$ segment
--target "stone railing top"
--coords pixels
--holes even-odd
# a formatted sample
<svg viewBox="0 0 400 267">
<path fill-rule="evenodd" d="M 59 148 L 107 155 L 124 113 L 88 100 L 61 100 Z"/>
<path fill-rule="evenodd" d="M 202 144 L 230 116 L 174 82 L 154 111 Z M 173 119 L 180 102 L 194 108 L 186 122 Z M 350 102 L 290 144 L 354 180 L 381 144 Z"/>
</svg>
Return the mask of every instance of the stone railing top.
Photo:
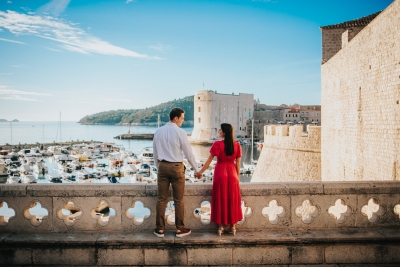
<svg viewBox="0 0 400 267">
<path fill-rule="evenodd" d="M 280 195 L 300 195 L 309 194 L 313 195 L 332 194 L 391 194 L 400 192 L 400 181 L 368 181 L 352 182 L 296 182 L 274 183 L 240 183 L 242 196 L 257 196 Z M 134 184 L 91 184 L 87 185 L 77 184 L 4 184 L 0 185 L 0 197 L 21 197 L 25 196 L 60 197 L 98 197 L 121 196 L 149 197 L 157 195 L 157 184 L 136 183 Z M 212 184 L 186 184 L 185 189 L 185 196 L 211 196 L 212 188 Z"/>
</svg>

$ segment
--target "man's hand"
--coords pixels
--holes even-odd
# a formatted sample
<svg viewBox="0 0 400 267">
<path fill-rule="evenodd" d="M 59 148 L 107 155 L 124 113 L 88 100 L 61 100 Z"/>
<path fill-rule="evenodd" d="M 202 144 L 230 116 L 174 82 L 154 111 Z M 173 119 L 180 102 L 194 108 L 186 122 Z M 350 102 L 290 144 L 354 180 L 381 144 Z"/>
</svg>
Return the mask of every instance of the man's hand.
<svg viewBox="0 0 400 267">
<path fill-rule="evenodd" d="M 194 175 L 194 177 L 199 179 L 203 176 L 198 172 L 196 172 Z"/>
</svg>

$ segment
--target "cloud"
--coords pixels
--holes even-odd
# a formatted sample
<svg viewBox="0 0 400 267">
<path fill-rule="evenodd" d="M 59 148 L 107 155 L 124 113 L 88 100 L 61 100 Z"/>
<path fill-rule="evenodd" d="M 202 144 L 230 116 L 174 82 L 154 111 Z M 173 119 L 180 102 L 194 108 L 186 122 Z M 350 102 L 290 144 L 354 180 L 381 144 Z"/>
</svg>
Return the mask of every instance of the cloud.
<svg viewBox="0 0 400 267">
<path fill-rule="evenodd" d="M 38 101 L 37 99 L 26 97 L 27 96 L 49 96 L 52 94 L 34 92 L 22 91 L 21 90 L 9 89 L 9 87 L 0 85 L 0 99 L 7 100 L 29 101 Z"/>
<path fill-rule="evenodd" d="M 16 68 L 21 68 L 25 66 L 24 64 L 19 64 L 17 65 L 9 65 Z"/>
<path fill-rule="evenodd" d="M 8 0 L 7 3 L 10 4 L 13 2 Z"/>
<path fill-rule="evenodd" d="M 126 2 L 124 3 L 128 4 L 132 2 L 136 2 L 136 0 L 126 0 Z"/>
<path fill-rule="evenodd" d="M 172 49 L 172 46 L 168 45 L 159 44 L 155 45 L 152 45 L 148 47 L 154 50 L 161 51 L 159 52 L 164 52 L 168 51 Z"/>
<path fill-rule="evenodd" d="M 70 0 L 53 0 L 48 3 L 38 8 L 36 12 L 38 13 L 49 14 L 50 14 L 56 17 L 60 15 L 67 7 L 70 2 Z"/>
<path fill-rule="evenodd" d="M 13 43 L 22 44 L 27 44 L 19 41 L 17 41 L 8 39 L 0 38 L 0 41 L 4 41 Z"/>
<path fill-rule="evenodd" d="M 6 12 L 0 11 L 0 27 L 8 30 L 15 35 L 31 35 L 61 43 L 63 48 L 68 51 L 86 54 L 94 53 L 106 55 L 112 55 L 137 58 L 146 59 L 161 59 L 157 57 L 151 57 L 145 54 L 140 54 L 130 50 L 116 46 L 88 34 L 83 30 L 75 26 L 76 24 L 49 16 L 28 15 L 12 11 L 8 11 Z"/>
<path fill-rule="evenodd" d="M 125 99 L 120 99 L 110 98 L 104 97 L 102 98 L 101 99 L 101 100 L 109 102 L 109 101 L 116 102 L 121 102 L 126 103 L 131 102 L 131 100 Z"/>
<path fill-rule="evenodd" d="M 59 52 L 63 52 L 61 50 L 53 49 L 55 48 L 44 47 L 44 48 L 49 50 Z"/>
</svg>

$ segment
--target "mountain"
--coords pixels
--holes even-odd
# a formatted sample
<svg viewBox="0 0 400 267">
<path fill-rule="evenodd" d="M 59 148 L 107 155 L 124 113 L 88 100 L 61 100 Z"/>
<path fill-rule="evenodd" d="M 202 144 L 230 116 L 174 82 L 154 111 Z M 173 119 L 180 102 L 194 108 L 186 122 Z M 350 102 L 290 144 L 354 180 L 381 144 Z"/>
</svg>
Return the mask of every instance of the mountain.
<svg viewBox="0 0 400 267">
<path fill-rule="evenodd" d="M 0 122 L 9 122 L 5 119 L 0 119 Z"/>
<path fill-rule="evenodd" d="M 16 119 L 15 119 L 10 122 L 20 122 Z"/>
<path fill-rule="evenodd" d="M 129 123 L 136 124 L 152 124 L 157 123 L 158 115 L 160 115 L 160 119 L 163 123 L 169 121 L 169 113 L 171 109 L 175 107 L 179 107 L 185 110 L 185 121 L 189 122 L 194 120 L 194 96 L 188 96 L 181 99 L 177 99 L 164 103 L 160 104 L 156 106 L 143 109 L 134 109 L 116 110 L 106 111 L 86 116 L 80 119 L 79 123 L 86 124 L 125 124 Z"/>
</svg>

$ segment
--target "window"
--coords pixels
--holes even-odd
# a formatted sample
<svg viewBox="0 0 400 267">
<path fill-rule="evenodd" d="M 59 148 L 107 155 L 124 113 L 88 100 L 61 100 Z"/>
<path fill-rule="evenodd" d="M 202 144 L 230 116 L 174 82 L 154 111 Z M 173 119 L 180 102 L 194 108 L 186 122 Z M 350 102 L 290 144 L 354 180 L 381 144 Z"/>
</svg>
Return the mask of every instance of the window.
<svg viewBox="0 0 400 267">
<path fill-rule="evenodd" d="M 198 107 L 198 112 L 201 112 L 201 107 Z"/>
<path fill-rule="evenodd" d="M 200 97 L 198 97 L 198 100 L 200 100 Z"/>
<path fill-rule="evenodd" d="M 240 129 L 241 131 L 241 126 Z"/>
<path fill-rule="evenodd" d="M 201 118 L 198 118 L 198 122 L 201 123 Z"/>
<path fill-rule="evenodd" d="M 319 113 L 316 113 L 316 116 L 319 116 Z"/>
<path fill-rule="evenodd" d="M 314 112 L 313 113 L 312 111 L 311 116 L 314 116 Z"/>
</svg>

